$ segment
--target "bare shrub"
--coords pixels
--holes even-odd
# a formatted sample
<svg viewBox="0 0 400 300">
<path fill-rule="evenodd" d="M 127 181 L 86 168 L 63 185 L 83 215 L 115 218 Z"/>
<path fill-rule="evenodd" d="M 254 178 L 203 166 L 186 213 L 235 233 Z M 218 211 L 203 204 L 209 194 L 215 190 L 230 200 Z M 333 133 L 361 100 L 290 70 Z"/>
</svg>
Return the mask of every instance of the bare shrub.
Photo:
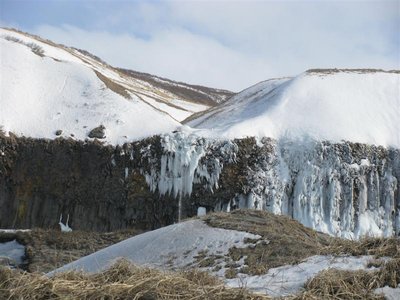
<svg viewBox="0 0 400 300">
<path fill-rule="evenodd" d="M 18 43 L 23 44 L 23 41 L 15 37 L 7 35 L 8 36 L 4 36 L 4 40 L 5 38 L 6 40 Z"/>
<path fill-rule="evenodd" d="M 27 43 L 29 44 L 25 44 L 30 48 L 31 48 L 32 52 L 39 56 L 43 57 L 44 55 L 44 49 L 40 46 L 34 43 Z"/>
<path fill-rule="evenodd" d="M 43 57 L 44 55 L 44 49 L 39 45 L 35 43 L 31 42 L 32 43 L 27 43 L 15 37 L 8 35 L 2 37 L 4 38 L 4 39 L 9 41 L 21 44 L 26 46 L 30 48 L 34 54 L 39 55 L 37 56 Z"/>
</svg>

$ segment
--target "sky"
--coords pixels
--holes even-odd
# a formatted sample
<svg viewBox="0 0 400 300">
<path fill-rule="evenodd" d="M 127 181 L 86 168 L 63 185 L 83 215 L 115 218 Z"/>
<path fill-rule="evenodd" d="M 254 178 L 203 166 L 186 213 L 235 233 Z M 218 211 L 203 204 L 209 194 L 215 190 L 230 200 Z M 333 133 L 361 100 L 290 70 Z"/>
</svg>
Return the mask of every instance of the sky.
<svg viewBox="0 0 400 300">
<path fill-rule="evenodd" d="M 100 57 L 111 65 L 149 73 L 184 82 L 239 91 L 260 81 L 272 78 L 297 75 L 310 68 L 367 68 L 400 69 L 400 0 L 384 0 L 364 1 L 360 0 L 268 1 L 169 1 L 93 0 L 82 1 L 69 0 L 0 0 L 0 26 L 17 28 L 66 45 L 84 49 Z"/>
</svg>

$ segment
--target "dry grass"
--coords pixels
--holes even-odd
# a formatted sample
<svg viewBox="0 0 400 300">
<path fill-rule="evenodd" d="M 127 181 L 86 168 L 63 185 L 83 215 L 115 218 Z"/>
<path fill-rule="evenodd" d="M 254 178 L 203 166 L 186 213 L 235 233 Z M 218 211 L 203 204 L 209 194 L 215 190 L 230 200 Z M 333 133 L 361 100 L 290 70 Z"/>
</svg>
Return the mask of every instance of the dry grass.
<svg viewBox="0 0 400 300">
<path fill-rule="evenodd" d="M 278 216 L 265 211 L 245 210 L 237 210 L 230 213 L 218 213 L 205 216 L 205 222 L 211 226 L 248 232 L 262 236 L 262 242 L 258 242 L 247 239 L 247 243 L 252 246 L 245 248 L 231 248 L 229 252 L 230 257 L 236 262 L 246 255 L 245 261 L 246 267 L 239 272 L 255 275 L 267 273 L 268 269 L 288 264 L 296 264 L 309 257 L 318 254 L 334 240 L 330 237 L 316 232 L 311 229 L 307 228 L 298 222 L 286 216 Z"/>
<path fill-rule="evenodd" d="M 125 261 L 120 261 L 108 270 L 98 274 L 88 274 L 72 272 L 59 274 L 50 278 L 38 274 L 14 271 L 4 268 L 0 270 L 0 299 L 126 299 L 141 299 L 145 300 L 158 299 L 219 299 L 223 300 L 256 299 L 270 299 L 265 296 L 257 295 L 251 293 L 245 289 L 233 289 L 225 287 L 221 282 L 206 273 L 194 271 L 177 273 L 165 273 L 155 270 L 137 267 Z"/>
<path fill-rule="evenodd" d="M 265 274 L 269 269 L 289 264 L 296 264 L 313 255 L 372 255 L 377 258 L 382 257 L 400 258 L 400 239 L 396 238 L 366 238 L 359 241 L 353 241 L 336 238 L 315 231 L 304 226 L 298 222 L 288 217 L 275 215 L 266 211 L 244 210 L 236 210 L 230 213 L 217 213 L 208 215 L 204 218 L 205 222 L 211 226 L 222 228 L 244 231 L 263 236 L 260 242 L 248 240 L 249 247 L 245 248 L 231 248 L 229 252 L 230 258 L 237 261 L 244 257 L 246 266 L 239 272 L 254 275 Z"/>
<path fill-rule="evenodd" d="M 394 288 L 397 287 L 400 282 L 400 259 L 394 259 L 385 263 L 384 263 L 378 271 L 340 271 L 332 269 L 321 272 L 315 277 L 307 282 L 305 286 L 305 291 L 291 299 L 295 300 L 316 299 L 373 299 L 384 299 L 383 295 L 375 294 L 374 290 L 380 287 L 389 286 Z"/>
<path fill-rule="evenodd" d="M 324 250 L 327 254 L 349 254 L 354 256 L 365 255 L 372 255 L 377 258 L 383 257 L 400 258 L 400 239 L 395 237 L 390 238 L 363 238 L 358 241 L 354 241 L 336 238 L 333 239 L 332 243 L 329 244 L 329 247 Z"/>
</svg>

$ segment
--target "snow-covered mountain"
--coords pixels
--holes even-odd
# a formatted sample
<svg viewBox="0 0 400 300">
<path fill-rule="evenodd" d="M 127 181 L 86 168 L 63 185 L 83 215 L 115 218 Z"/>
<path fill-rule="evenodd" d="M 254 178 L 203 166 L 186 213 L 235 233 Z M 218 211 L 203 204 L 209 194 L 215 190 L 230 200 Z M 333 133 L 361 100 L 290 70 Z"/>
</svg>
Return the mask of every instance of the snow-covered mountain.
<svg viewBox="0 0 400 300">
<path fill-rule="evenodd" d="M 105 142 L 118 144 L 172 131 L 181 125 L 182 120 L 187 125 L 194 128 L 197 134 L 208 137 L 237 138 L 251 136 L 277 138 L 307 136 L 321 140 L 339 141 L 343 140 L 388 146 L 400 147 L 400 72 L 376 70 L 310 70 L 293 78 L 284 78 L 268 80 L 255 85 L 232 97 L 232 92 L 176 82 L 152 75 L 112 67 L 97 57 L 83 50 L 62 46 L 36 36 L 9 29 L 0 29 L 1 67 L 0 125 L 3 131 L 36 138 L 54 138 L 58 135 L 85 140 L 91 130 L 101 125 L 105 127 Z"/>
<path fill-rule="evenodd" d="M 80 140 L 87 139 L 89 131 L 101 125 L 105 127 L 105 141 L 112 144 L 121 143 L 173 130 L 180 125 L 180 121 L 194 113 L 204 110 L 230 96 L 231 92 L 183 84 L 145 74 L 115 69 L 93 55 L 85 51 L 58 45 L 42 38 L 13 30 L 0 28 L 0 46 L 1 52 L 0 67 L 1 83 L 0 112 L 0 123 L 3 131 L 36 138 L 56 138 L 55 132 L 64 137 L 74 137 Z"/>
<path fill-rule="evenodd" d="M 289 137 L 301 137 L 306 136 L 320 140 L 340 141 L 344 140 L 386 146 L 400 147 L 400 71 L 364 70 L 334 70 L 310 70 L 296 77 L 270 80 L 255 85 L 234 96 L 221 105 L 189 117 L 186 122 L 189 126 L 201 129 L 200 133 L 207 136 L 233 138 L 240 138 L 248 136 L 257 136 L 274 138 Z"/>
</svg>

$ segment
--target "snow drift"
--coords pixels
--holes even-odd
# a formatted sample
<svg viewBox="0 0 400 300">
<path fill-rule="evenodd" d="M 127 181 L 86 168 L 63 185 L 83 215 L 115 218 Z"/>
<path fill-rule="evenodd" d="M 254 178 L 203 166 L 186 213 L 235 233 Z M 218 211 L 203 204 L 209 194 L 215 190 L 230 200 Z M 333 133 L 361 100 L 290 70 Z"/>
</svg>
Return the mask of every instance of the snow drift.
<svg viewBox="0 0 400 300">
<path fill-rule="evenodd" d="M 260 83 L 236 95 L 221 105 L 188 119 L 187 125 L 204 130 L 200 131 L 203 135 L 216 137 L 239 138 L 250 136 L 263 136 L 272 138 L 308 136 L 320 140 L 340 141 L 344 140 L 386 146 L 400 147 L 400 71 L 364 70 L 310 70 L 296 77 L 271 80 Z"/>
</svg>

